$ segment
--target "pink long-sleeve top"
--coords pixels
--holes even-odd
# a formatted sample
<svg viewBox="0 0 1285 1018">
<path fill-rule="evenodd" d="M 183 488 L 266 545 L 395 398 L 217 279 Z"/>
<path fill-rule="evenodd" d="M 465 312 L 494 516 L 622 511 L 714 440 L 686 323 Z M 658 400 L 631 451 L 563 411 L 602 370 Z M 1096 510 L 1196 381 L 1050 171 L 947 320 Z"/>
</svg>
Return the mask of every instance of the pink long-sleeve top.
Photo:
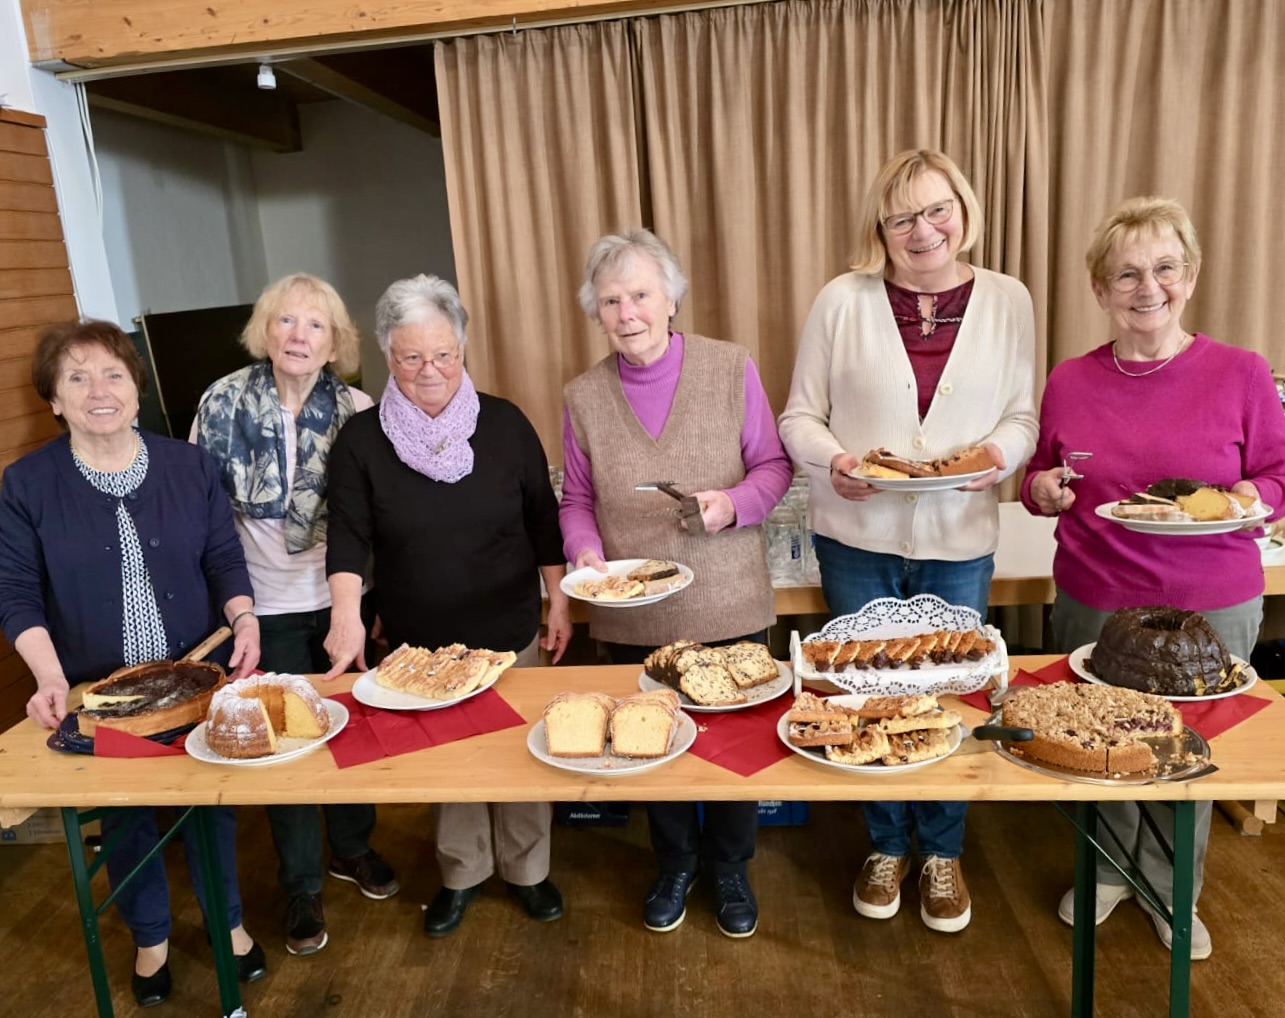
<svg viewBox="0 0 1285 1018">
<path fill-rule="evenodd" d="M 1115 366 L 1110 343 L 1058 365 L 1049 376 L 1042 402 L 1038 445 L 1022 483 L 1021 500 L 1034 515 L 1041 513 L 1029 494 L 1034 475 L 1059 465 L 1070 451 L 1092 452 L 1092 458 L 1076 464 L 1084 479 L 1071 482 L 1075 503 L 1058 517 L 1053 571 L 1056 586 L 1079 602 L 1103 611 L 1156 603 L 1196 611 L 1227 608 L 1254 598 L 1265 590 L 1260 553 L 1249 531 L 1207 536 L 1166 536 L 1133 532 L 1094 513 L 1096 507 L 1125 498 L 1164 478 L 1185 477 L 1229 487 L 1242 479 L 1255 483 L 1263 502 L 1280 514 L 1285 505 L 1285 416 L 1267 364 L 1261 356 L 1196 335 L 1190 347 L 1162 368 L 1158 362 L 1124 362 L 1129 378 Z"/>
<path fill-rule="evenodd" d="M 756 526 L 764 520 L 788 489 L 793 471 L 778 434 L 772 411 L 753 361 L 747 357 L 744 378 L 745 417 L 741 433 L 741 449 L 747 473 L 742 481 L 726 490 L 736 511 L 735 527 Z M 575 438 L 568 412 L 564 409 L 563 434 L 564 462 L 563 494 L 559 515 L 567 560 L 573 563 L 580 552 L 589 548 L 601 557 L 604 553 L 596 519 L 592 465 Z M 650 364 L 637 367 L 618 357 L 618 367 L 624 394 L 638 420 L 653 439 L 659 436 L 669 415 L 683 365 L 684 336 L 674 332 L 665 354 Z"/>
</svg>

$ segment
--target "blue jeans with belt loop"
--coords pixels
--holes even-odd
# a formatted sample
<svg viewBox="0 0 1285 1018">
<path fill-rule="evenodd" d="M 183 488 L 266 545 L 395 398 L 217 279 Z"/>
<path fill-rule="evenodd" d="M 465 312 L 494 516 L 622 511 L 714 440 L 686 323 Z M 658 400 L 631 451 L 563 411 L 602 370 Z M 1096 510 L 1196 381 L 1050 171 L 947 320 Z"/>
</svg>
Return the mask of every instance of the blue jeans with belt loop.
<svg viewBox="0 0 1285 1018">
<path fill-rule="evenodd" d="M 994 565 L 992 554 L 965 561 L 919 560 L 861 550 L 817 534 L 815 541 L 824 597 L 833 616 L 855 613 L 872 600 L 885 597 L 907 599 L 920 594 L 934 594 L 949 604 L 973 607 L 985 620 Z M 918 802 L 890 801 L 864 804 L 863 810 L 874 851 L 897 857 L 909 855 L 912 832 L 916 834 L 920 855 L 953 859 L 962 855 L 966 802 Z"/>
</svg>

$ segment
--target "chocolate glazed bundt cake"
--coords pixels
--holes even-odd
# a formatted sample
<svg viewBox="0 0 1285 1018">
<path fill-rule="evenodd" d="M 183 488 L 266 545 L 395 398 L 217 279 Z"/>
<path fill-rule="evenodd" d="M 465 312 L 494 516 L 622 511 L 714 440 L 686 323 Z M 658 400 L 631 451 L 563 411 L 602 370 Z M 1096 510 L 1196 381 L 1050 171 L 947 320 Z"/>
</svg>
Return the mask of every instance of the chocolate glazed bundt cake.
<svg viewBox="0 0 1285 1018">
<path fill-rule="evenodd" d="M 1201 696 L 1224 690 L 1237 680 L 1229 655 L 1221 639 L 1203 616 L 1196 612 L 1161 606 L 1122 609 L 1112 614 L 1103 627 L 1088 663 L 1089 670 L 1107 683 L 1155 694 L 1173 696 Z"/>
</svg>

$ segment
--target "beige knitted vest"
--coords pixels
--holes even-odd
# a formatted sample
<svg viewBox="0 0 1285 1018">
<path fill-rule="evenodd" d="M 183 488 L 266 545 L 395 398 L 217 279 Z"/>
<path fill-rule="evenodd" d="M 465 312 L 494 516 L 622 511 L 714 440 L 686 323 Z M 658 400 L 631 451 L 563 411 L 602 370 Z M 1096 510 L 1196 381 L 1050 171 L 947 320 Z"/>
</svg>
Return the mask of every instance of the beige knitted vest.
<svg viewBox="0 0 1285 1018">
<path fill-rule="evenodd" d="M 704 641 L 721 640 L 761 630 L 775 622 L 774 603 L 761 527 L 731 528 L 712 535 L 690 533 L 679 526 L 676 517 L 661 513 L 678 505 L 662 492 L 634 492 L 634 485 L 655 480 L 672 481 L 685 493 L 730 488 L 746 476 L 740 441 L 745 414 L 744 395 L 745 349 L 735 345 L 690 334 L 685 337 L 684 361 L 670 412 L 660 436 L 653 440 L 639 422 L 624 396 L 614 352 L 565 387 L 564 396 L 575 438 L 591 463 L 597 522 L 607 559 L 656 558 L 678 561 L 691 567 L 695 578 L 691 586 L 655 604 L 633 608 L 606 608 L 590 605 L 591 635 L 598 640 L 654 647 L 682 638 Z"/>
</svg>

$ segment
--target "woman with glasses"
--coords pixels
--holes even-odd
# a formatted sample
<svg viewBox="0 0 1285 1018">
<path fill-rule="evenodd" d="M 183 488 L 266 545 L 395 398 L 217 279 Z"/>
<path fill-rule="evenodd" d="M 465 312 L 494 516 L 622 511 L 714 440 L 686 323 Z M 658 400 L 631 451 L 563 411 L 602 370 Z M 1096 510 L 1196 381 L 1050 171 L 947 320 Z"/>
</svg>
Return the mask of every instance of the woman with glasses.
<svg viewBox="0 0 1285 1018">
<path fill-rule="evenodd" d="M 1093 294 L 1111 321 L 1113 340 L 1084 355 L 1062 362 L 1050 374 L 1043 398 L 1039 442 L 1023 481 L 1022 500 L 1032 512 L 1057 516 L 1052 629 L 1057 649 L 1066 653 L 1094 641 L 1113 610 L 1157 603 L 1202 612 L 1232 653 L 1248 661 L 1257 638 L 1262 613 L 1264 584 L 1260 553 L 1250 533 L 1173 537 L 1135 533 L 1097 516 L 1094 509 L 1167 478 L 1197 478 L 1259 499 L 1279 509 L 1285 501 L 1285 420 L 1268 365 L 1262 357 L 1187 330 L 1180 319 L 1200 274 L 1201 254 L 1194 227 L 1182 206 L 1168 198 L 1144 197 L 1124 201 L 1099 224 L 1086 258 Z M 1163 805 L 1103 803 L 1099 815 L 1117 834 L 1166 907 L 1172 906 L 1172 866 L 1141 813 L 1145 810 L 1172 844 L 1173 812 Z M 1095 920 L 1100 924 L 1132 891 L 1109 861 L 1099 858 Z M 1196 803 L 1195 895 L 1200 893 L 1212 803 Z M 1192 958 L 1207 958 L 1212 951 L 1210 935 L 1198 916 L 1193 916 Z M 1084 476 L 1067 485 L 1065 464 L 1074 452 L 1093 453 L 1080 467 Z M 1173 939 L 1167 921 L 1140 901 L 1167 947 Z M 1068 890 L 1058 909 L 1062 920 L 1073 923 L 1073 893 Z M 1116 861 L 1128 868 L 1128 859 L 1105 837 Z"/>
<path fill-rule="evenodd" d="M 882 167 L 857 214 L 858 244 L 851 271 L 829 282 L 816 299 L 803 329 L 788 402 L 780 421 L 781 437 L 792 458 L 812 475 L 810 511 L 824 596 L 833 615 L 852 614 L 874 599 L 931 594 L 986 615 L 998 530 L 997 482 L 1017 471 L 1034 449 L 1037 428 L 1033 401 L 1034 324 L 1031 300 L 1021 281 L 961 261 L 981 235 L 981 211 L 972 189 L 954 162 L 937 150 L 902 151 Z M 966 804 L 947 802 L 878 802 L 863 807 L 873 849 L 854 884 L 853 907 L 866 918 L 889 919 L 900 909 L 900 886 L 909 872 L 912 837 L 919 843 L 921 919 L 933 930 L 957 933 L 971 921 L 971 902 L 961 869 Z M 866 452 L 879 447 L 920 461 L 945 457 L 966 446 L 984 446 L 996 468 L 956 490 L 916 493 L 882 491 L 850 476 Z"/>
<path fill-rule="evenodd" d="M 330 529 L 326 563 L 334 606 L 326 645 L 333 677 L 354 662 L 364 671 L 365 632 L 360 613 L 361 587 L 368 563 L 372 564 L 383 629 L 390 643 L 433 648 L 455 644 L 517 653 L 517 667 L 538 666 L 540 645 L 559 661 L 572 634 L 568 602 L 558 583 L 565 574 L 557 507 L 545 456 L 534 428 L 514 404 L 476 390 L 463 360 L 468 316 L 453 285 L 435 276 L 421 275 L 393 283 L 376 304 L 376 337 L 391 374 L 378 407 L 356 415 L 336 439 L 330 463 Z M 466 803 L 435 806 L 438 860 L 444 884 L 424 914 L 424 932 L 437 938 L 451 933 L 496 868 L 529 916 L 546 922 L 562 916 L 562 898 L 548 877 L 552 809 L 548 803 Z M 550 597 L 547 636 L 539 643 L 542 575 Z"/>
<path fill-rule="evenodd" d="M 191 438 L 214 457 L 231 504 L 255 592 L 254 613 L 261 640 L 261 669 L 295 674 L 325 672 L 330 663 L 322 644 L 330 628 L 331 600 L 325 573 L 327 518 L 327 463 L 336 434 L 353 415 L 373 405 L 371 398 L 339 377 L 358 368 L 360 336 L 341 298 L 328 283 L 312 275 L 297 272 L 272 283 L 260 294 L 240 341 L 256 362 L 213 383 L 201 398 Z M 400 889 L 392 869 L 368 844 L 377 816 L 371 804 L 278 804 L 265 808 L 279 860 L 279 880 L 286 896 L 286 949 L 292 955 L 310 955 L 326 947 L 328 936 L 322 901 L 324 814 L 332 877 L 353 882 L 368 899 L 387 899 Z"/>
</svg>

